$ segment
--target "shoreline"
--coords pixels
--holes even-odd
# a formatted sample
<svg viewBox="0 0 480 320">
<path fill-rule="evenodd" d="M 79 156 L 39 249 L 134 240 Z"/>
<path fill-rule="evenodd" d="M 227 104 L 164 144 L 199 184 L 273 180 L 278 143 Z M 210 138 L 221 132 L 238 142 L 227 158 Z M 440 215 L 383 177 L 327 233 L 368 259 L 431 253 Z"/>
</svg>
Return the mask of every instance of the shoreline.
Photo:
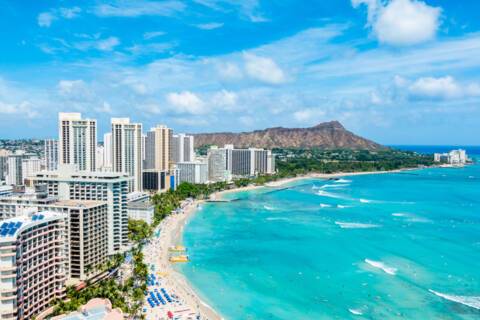
<svg viewBox="0 0 480 320">
<path fill-rule="evenodd" d="M 149 264 L 153 263 L 155 266 L 155 272 L 164 275 L 161 279 L 162 283 L 167 290 L 174 292 L 185 302 L 184 310 L 188 306 L 196 315 L 200 315 L 200 319 L 219 320 L 225 319 L 221 315 L 204 301 L 195 290 L 186 277 L 178 271 L 174 269 L 173 265 L 169 260 L 169 247 L 178 245 L 182 242 L 184 229 L 190 218 L 194 216 L 199 206 L 205 202 L 205 200 L 193 200 L 182 209 L 182 213 L 170 215 L 162 221 L 155 231 L 160 230 L 160 238 L 155 238 L 151 241 L 158 240 L 154 251 L 152 253 L 146 245 L 147 251 L 153 259 L 148 259 Z M 316 173 L 311 173 L 304 175 L 295 177 L 285 178 L 270 182 L 264 185 L 252 185 L 216 192 L 210 195 L 210 200 L 221 200 L 223 195 L 227 194 L 254 190 L 262 188 L 277 188 L 293 182 L 309 179 L 331 179 L 351 176 L 394 173 L 421 169 L 423 168 L 409 168 L 387 171 L 350 172 L 326 174 Z M 153 313 L 153 318 L 147 314 L 147 319 L 164 319 Z"/>
</svg>

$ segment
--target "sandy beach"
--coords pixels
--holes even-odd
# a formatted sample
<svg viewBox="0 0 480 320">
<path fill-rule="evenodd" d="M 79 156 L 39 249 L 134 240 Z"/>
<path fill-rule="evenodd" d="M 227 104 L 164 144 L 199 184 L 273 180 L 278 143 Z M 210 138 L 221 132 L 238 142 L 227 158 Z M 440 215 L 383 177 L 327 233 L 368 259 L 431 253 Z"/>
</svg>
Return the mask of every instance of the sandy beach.
<svg viewBox="0 0 480 320">
<path fill-rule="evenodd" d="M 182 235 L 185 225 L 204 201 L 198 200 L 192 200 L 185 204 L 180 213 L 172 214 L 165 218 L 157 228 L 153 237 L 149 244 L 144 247 L 145 262 L 150 268 L 150 273 L 154 274 L 156 278 L 156 282 L 153 286 L 149 286 L 148 291 L 161 290 L 162 287 L 174 298 L 174 302 L 163 305 L 152 307 L 145 301 L 145 314 L 147 319 L 169 319 L 167 315 L 169 311 L 174 315 L 175 319 L 208 319 L 212 320 L 223 319 L 217 312 L 207 304 L 203 302 L 191 287 L 185 277 L 175 270 L 169 260 L 171 254 L 169 248 L 173 246 L 181 245 Z M 397 172 L 404 170 L 396 170 L 394 171 L 360 172 L 346 173 L 322 174 L 313 173 L 306 175 L 283 179 L 269 183 L 264 186 L 249 186 L 227 190 L 215 193 L 210 196 L 210 200 L 221 200 L 224 194 L 263 188 L 278 188 L 290 183 L 306 179 L 332 179 L 355 175 L 378 174 Z"/>
<path fill-rule="evenodd" d="M 203 201 L 191 201 L 183 208 L 182 213 L 174 214 L 170 215 L 162 221 L 155 231 L 155 234 L 149 244 L 144 247 L 145 262 L 149 267 L 150 273 L 154 274 L 156 278 L 154 286 L 149 286 L 148 291 L 161 290 L 162 287 L 173 298 L 174 302 L 163 305 L 151 307 L 146 301 L 144 307 L 146 319 L 169 319 L 167 314 L 170 310 L 175 319 L 188 319 L 217 320 L 224 319 L 216 313 L 213 309 L 201 300 L 191 288 L 185 278 L 181 274 L 174 270 L 172 263 L 169 261 L 170 253 L 169 248 L 180 244 L 182 232 L 187 221 Z"/>
</svg>

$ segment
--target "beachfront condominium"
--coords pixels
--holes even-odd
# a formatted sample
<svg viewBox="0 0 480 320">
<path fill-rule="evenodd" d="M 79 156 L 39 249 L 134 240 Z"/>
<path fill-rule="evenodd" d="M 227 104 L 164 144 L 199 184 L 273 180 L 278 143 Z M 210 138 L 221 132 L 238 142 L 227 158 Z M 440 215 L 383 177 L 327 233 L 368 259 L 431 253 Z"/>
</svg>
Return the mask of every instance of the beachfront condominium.
<svg viewBox="0 0 480 320">
<path fill-rule="evenodd" d="M 194 162 L 185 162 L 177 163 L 176 165 L 179 172 L 178 183 L 186 182 L 196 184 L 202 184 L 207 183 L 208 179 L 208 163 L 204 162 L 196 161 Z"/>
<path fill-rule="evenodd" d="M 39 210 L 46 210 L 63 213 L 68 217 L 68 254 L 69 258 L 68 263 L 68 278 L 73 281 L 86 280 L 98 274 L 101 267 L 107 261 L 108 255 L 108 205 L 106 201 L 82 200 L 63 200 L 38 206 Z"/>
<path fill-rule="evenodd" d="M 7 164 L 8 156 L 10 153 L 9 151 L 4 149 L 0 149 L 0 182 L 4 181 L 6 177 L 7 168 Z"/>
<path fill-rule="evenodd" d="M 231 175 L 227 169 L 227 155 L 225 149 L 221 149 L 216 146 L 211 146 L 209 150 L 207 155 L 208 167 L 208 180 L 211 182 L 229 181 L 231 179 Z"/>
<path fill-rule="evenodd" d="M 107 171 L 107 172 L 112 170 L 112 136 L 111 132 L 109 133 L 104 134 L 103 139 L 103 167 L 102 171 Z"/>
<path fill-rule="evenodd" d="M 25 192 L 12 194 L 0 197 L 0 221 L 28 214 L 33 210 L 60 212 L 66 216 L 66 229 L 68 242 L 67 245 L 67 254 L 70 258 L 67 262 L 67 275 L 68 279 L 74 281 L 85 280 L 97 274 L 100 266 L 107 260 L 108 254 L 108 204 L 103 201 L 73 200 L 64 200 L 58 201 L 57 197 L 48 196 L 46 189 L 47 185 L 37 185 L 35 189 L 27 188 Z"/>
<path fill-rule="evenodd" d="M 157 125 L 148 132 L 145 141 L 145 162 L 144 169 L 154 169 L 160 171 L 169 171 L 171 168 L 171 155 L 172 149 L 171 145 L 172 141 L 173 130 L 163 125 Z"/>
<path fill-rule="evenodd" d="M 19 186 L 24 184 L 23 178 L 24 178 L 23 171 L 22 173 L 23 165 L 22 167 L 23 160 L 33 157 L 33 154 L 26 154 L 24 151 L 18 150 L 14 154 L 10 154 L 7 158 L 6 182 L 6 184 L 11 185 Z"/>
<path fill-rule="evenodd" d="M 192 162 L 195 160 L 194 145 L 194 137 L 190 135 L 182 134 L 172 135 L 172 153 L 171 151 L 172 157 L 171 161 L 175 163 L 188 162 Z"/>
<path fill-rule="evenodd" d="M 58 141 L 54 139 L 48 139 L 44 140 L 44 151 L 45 169 L 49 171 L 53 171 L 57 169 L 58 165 Z"/>
<path fill-rule="evenodd" d="M 30 176 L 41 170 L 41 163 L 42 163 L 41 159 L 40 159 L 36 157 L 30 157 L 32 158 L 22 159 L 22 184 L 24 184 L 25 180 Z"/>
<path fill-rule="evenodd" d="M 233 145 L 225 145 L 225 148 L 219 148 L 215 146 L 211 147 L 208 152 L 209 178 L 210 181 L 225 181 L 222 171 L 225 170 L 233 177 L 242 177 L 255 176 L 261 174 L 273 174 L 275 171 L 275 159 L 271 151 L 257 148 L 241 149 L 235 149 Z"/>
<path fill-rule="evenodd" d="M 142 154 L 142 124 L 138 123 L 130 123 L 130 118 L 111 118 L 112 134 L 112 161 L 113 171 L 116 172 L 126 173 L 133 178 L 133 183 L 129 188 L 130 192 L 138 191 L 142 191 L 142 171 L 143 167 Z"/>
<path fill-rule="evenodd" d="M 225 149 L 227 156 L 227 170 L 230 171 L 233 176 L 253 176 L 261 174 L 273 174 L 275 170 L 274 156 L 272 154 L 271 150 L 267 150 L 255 148 L 241 149 L 235 149 L 233 145 L 225 145 Z"/>
<path fill-rule="evenodd" d="M 95 171 L 96 160 L 95 162 L 97 140 L 97 124 L 96 120 L 90 119 L 82 119 L 81 114 L 79 113 L 59 113 L 59 126 L 58 155 L 58 160 L 59 164 L 74 164 L 78 170 L 89 171 Z"/>
<path fill-rule="evenodd" d="M 66 235 L 65 216 L 61 214 L 52 212 L 38 212 L 31 215 L 24 215 L 6 220 L 0 223 L 0 263 L 1 269 L 0 294 L 0 319 L 31 319 L 47 309 L 53 300 L 65 298 L 66 264 Z"/>
<path fill-rule="evenodd" d="M 108 223 L 108 254 L 111 255 L 124 252 L 128 247 L 128 223 L 127 200 L 128 189 L 131 182 L 132 178 L 122 173 L 102 172 L 77 171 L 71 166 L 59 166 L 59 170 L 48 172 L 46 171 L 40 172 L 30 179 L 35 186 L 41 184 L 47 185 L 47 191 L 48 195 L 58 198 L 58 200 L 88 200 L 103 201 L 107 203 L 108 213 L 107 221 Z"/>
</svg>

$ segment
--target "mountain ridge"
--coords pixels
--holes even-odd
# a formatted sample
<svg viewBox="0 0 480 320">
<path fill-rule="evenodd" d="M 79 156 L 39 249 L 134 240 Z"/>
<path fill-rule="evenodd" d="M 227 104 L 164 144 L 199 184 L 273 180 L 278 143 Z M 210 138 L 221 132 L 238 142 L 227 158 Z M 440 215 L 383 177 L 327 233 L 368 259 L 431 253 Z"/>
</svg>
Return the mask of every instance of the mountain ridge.
<svg viewBox="0 0 480 320">
<path fill-rule="evenodd" d="M 338 121 L 331 121 L 318 124 L 312 127 L 302 128 L 295 128 L 275 127 L 258 130 L 237 133 L 229 132 L 203 133 L 195 134 L 195 147 L 207 145 L 215 145 L 222 146 L 226 144 L 232 144 L 238 148 L 252 147 L 263 148 L 309 148 L 316 147 L 330 149 L 340 148 L 357 149 L 364 149 L 373 150 L 384 149 L 387 148 L 375 142 L 357 135 L 349 131 Z"/>
</svg>

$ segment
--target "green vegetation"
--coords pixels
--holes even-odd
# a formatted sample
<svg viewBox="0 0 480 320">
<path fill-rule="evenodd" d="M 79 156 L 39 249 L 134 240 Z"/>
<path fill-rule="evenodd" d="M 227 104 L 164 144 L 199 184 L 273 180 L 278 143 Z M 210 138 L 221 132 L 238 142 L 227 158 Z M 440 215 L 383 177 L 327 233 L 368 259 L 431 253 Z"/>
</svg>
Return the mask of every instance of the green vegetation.
<svg viewBox="0 0 480 320">
<path fill-rule="evenodd" d="M 191 198 L 201 199 L 207 197 L 214 192 L 226 189 L 227 185 L 225 182 L 217 182 L 219 183 L 207 184 L 199 184 L 181 183 L 176 190 L 170 190 L 164 193 L 156 194 L 152 197 L 152 201 L 155 207 L 153 228 L 157 226 L 163 219 L 173 211 L 180 206 L 180 202 L 190 197 Z"/>
<path fill-rule="evenodd" d="M 132 250 L 133 272 L 132 276 L 122 283 L 115 279 L 109 278 L 102 280 L 97 283 L 90 285 L 79 291 L 72 286 L 67 287 L 66 300 L 59 300 L 54 302 L 54 309 L 53 316 L 75 311 L 83 305 L 93 298 L 107 298 L 111 301 L 113 308 L 119 308 L 124 312 L 131 315 L 136 315 L 140 311 L 143 301 L 144 294 L 143 293 L 146 289 L 146 282 L 148 271 L 147 267 L 143 262 L 143 254 L 140 247 L 136 247 Z"/>
<path fill-rule="evenodd" d="M 380 171 L 401 169 L 404 168 L 415 168 L 421 166 L 428 166 L 433 165 L 433 157 L 430 155 L 423 155 L 412 152 L 402 151 L 391 149 L 387 149 L 375 151 L 363 150 L 352 150 L 346 149 L 332 150 L 314 149 L 274 149 L 273 151 L 277 156 L 276 165 L 279 175 L 295 175 L 304 174 L 312 172 L 325 173 L 350 172 Z"/>
</svg>

